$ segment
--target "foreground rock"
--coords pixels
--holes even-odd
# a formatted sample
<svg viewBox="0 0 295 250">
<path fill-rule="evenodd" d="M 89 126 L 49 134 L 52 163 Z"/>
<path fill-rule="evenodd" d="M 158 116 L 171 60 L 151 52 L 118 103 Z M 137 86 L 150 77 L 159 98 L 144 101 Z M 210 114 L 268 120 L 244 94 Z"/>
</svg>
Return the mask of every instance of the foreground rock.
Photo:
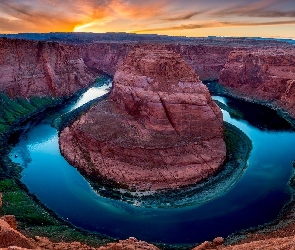
<svg viewBox="0 0 295 250">
<path fill-rule="evenodd" d="M 147 243 L 143 241 L 140 241 L 132 237 L 126 240 L 122 240 L 116 243 L 112 243 L 98 248 L 91 247 L 86 245 L 79 242 L 74 242 L 68 243 L 64 242 L 56 243 L 51 242 L 48 238 L 36 236 L 35 238 L 28 238 L 18 232 L 16 227 L 17 223 L 14 216 L 8 215 L 0 218 L 0 248 L 4 250 L 8 249 L 15 250 L 35 249 L 44 250 L 42 249 L 51 250 L 61 250 L 65 249 L 72 250 L 100 250 L 123 249 L 135 249 L 142 250 L 140 249 L 151 250 L 157 250 L 159 249 L 155 246 Z"/>
<path fill-rule="evenodd" d="M 21 97 L 26 98 L 34 96 L 69 96 L 92 83 L 95 78 L 84 63 L 79 49 L 77 46 L 48 42 L 39 42 L 22 40 L 2 39 L 0 41 L 0 91 L 7 93 L 11 97 Z"/>
<path fill-rule="evenodd" d="M 15 220 L 14 216 L 9 215 L 0 218 L 0 248 L 4 250 L 24 250 L 28 249 L 47 250 L 61 250 L 65 249 L 72 250 L 111 250 L 115 249 L 120 250 L 126 249 L 143 250 L 159 250 L 159 248 L 153 245 L 132 237 L 126 240 L 121 240 L 118 242 L 110 243 L 105 246 L 102 246 L 97 248 L 86 245 L 79 242 L 72 242 L 68 243 L 64 242 L 55 243 L 51 242 L 48 238 L 37 236 L 33 238 L 27 238 L 15 229 L 17 224 Z M 295 249 L 295 236 L 290 236 L 286 237 L 273 237 L 266 239 L 251 239 L 251 241 L 233 245 L 224 246 L 224 238 L 218 237 L 211 242 L 207 241 L 192 249 L 195 250 L 207 250 L 211 249 L 236 250 L 251 250 L 290 249 Z M 258 234 L 256 237 L 259 238 Z"/>
<path fill-rule="evenodd" d="M 240 51 L 234 51 L 230 53 L 226 64 L 220 75 L 220 83 L 234 91 L 237 94 L 251 100 L 261 101 L 273 106 L 274 107 L 282 108 L 295 118 L 295 49 L 291 48 L 278 49 L 272 48 L 273 49 Z"/>
<path fill-rule="evenodd" d="M 33 240 L 27 238 L 15 229 L 17 224 L 13 216 L 9 216 L 9 217 L 5 216 L 0 218 L 0 245 L 1 249 L 5 247 L 12 246 L 16 246 L 24 248 L 35 249 L 37 246 L 34 242 Z"/>
<path fill-rule="evenodd" d="M 292 236 L 288 237 L 282 237 L 284 238 L 277 237 L 268 239 L 260 240 L 255 240 L 250 242 L 237 244 L 235 245 L 230 245 L 226 246 L 217 242 L 209 242 L 207 241 L 192 249 L 193 250 L 278 250 L 295 249 L 295 236 Z"/>
<path fill-rule="evenodd" d="M 180 55 L 163 49 L 151 49 L 147 52 L 143 49 L 137 49 L 131 52 L 124 63 L 115 74 L 111 98 L 99 103 L 77 121 L 60 133 L 60 149 L 67 160 L 81 171 L 92 177 L 108 179 L 125 186 L 139 190 L 154 190 L 179 187 L 196 183 L 219 170 L 225 158 L 226 150 L 223 138 L 223 124 L 221 111 L 213 101 L 207 89 Z"/>
</svg>

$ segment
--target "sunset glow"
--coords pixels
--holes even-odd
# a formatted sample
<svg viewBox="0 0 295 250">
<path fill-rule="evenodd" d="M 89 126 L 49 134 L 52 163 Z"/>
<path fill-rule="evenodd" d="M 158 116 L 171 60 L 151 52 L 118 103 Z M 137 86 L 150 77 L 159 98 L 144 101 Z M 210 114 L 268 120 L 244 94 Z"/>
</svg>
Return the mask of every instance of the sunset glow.
<svg viewBox="0 0 295 250">
<path fill-rule="evenodd" d="M 189 36 L 207 36 L 211 35 L 222 36 L 250 36 L 273 37 L 286 37 L 295 38 L 295 0 L 243 0 L 239 1 L 231 0 L 149 0 L 142 1 L 130 0 L 28 0 L 2 0 L 0 4 L 0 33 L 53 32 L 129 32 L 143 34 L 159 34 Z"/>
</svg>

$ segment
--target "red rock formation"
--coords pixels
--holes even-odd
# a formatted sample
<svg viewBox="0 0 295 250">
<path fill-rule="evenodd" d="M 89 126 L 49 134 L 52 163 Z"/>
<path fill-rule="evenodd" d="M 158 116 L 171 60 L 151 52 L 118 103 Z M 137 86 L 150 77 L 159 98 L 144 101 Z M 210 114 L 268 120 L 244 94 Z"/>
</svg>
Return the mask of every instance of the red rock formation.
<svg viewBox="0 0 295 250">
<path fill-rule="evenodd" d="M 289 236 L 291 237 L 286 237 L 282 238 L 278 237 L 268 239 L 252 241 L 247 243 L 242 243 L 234 245 L 228 245 L 228 246 L 216 244 L 217 243 L 207 241 L 196 247 L 191 250 L 288 250 L 295 249 L 295 236 Z"/>
<path fill-rule="evenodd" d="M 99 248 L 99 250 L 111 250 L 118 249 L 118 250 L 122 249 L 126 249 L 145 250 L 159 250 L 159 248 L 151 244 L 149 244 L 143 241 L 140 241 L 133 237 L 128 238 L 130 239 L 125 240 L 121 240 L 117 243 L 111 243 L 105 246 Z"/>
<path fill-rule="evenodd" d="M 295 118 L 295 49 L 290 48 L 278 49 L 274 49 L 259 50 L 237 51 L 231 52 L 224 68 L 221 72 L 220 83 L 248 99 L 252 99 L 260 101 L 264 101 L 284 109 Z"/>
<path fill-rule="evenodd" d="M 12 97 L 23 97 L 25 98 L 33 96 L 68 96 L 74 93 L 78 90 L 85 87 L 94 81 L 94 76 L 87 68 L 83 60 L 78 46 L 65 45 L 57 43 L 47 42 L 39 42 L 22 40 L 0 39 L 0 90 L 8 94 Z"/>
<path fill-rule="evenodd" d="M 47 250 L 62 250 L 66 249 L 71 250 L 98 250 L 127 249 L 150 250 L 160 250 L 156 246 L 147 243 L 143 241 L 140 241 L 132 237 L 126 240 L 121 240 L 116 243 L 111 243 L 105 246 L 95 248 L 79 242 L 72 242 L 68 243 L 64 242 L 56 243 L 51 242 L 48 238 L 43 237 L 35 236 L 35 238 L 28 238 L 19 232 L 16 227 L 17 223 L 13 215 L 8 215 L 0 218 L 0 248 L 3 250 L 24 250 L 28 249 Z"/>
<path fill-rule="evenodd" d="M 12 224 L 10 225 L 4 217 L 4 219 L 0 218 L 0 248 L 11 246 L 16 246 L 24 248 L 35 249 L 36 245 L 33 240 L 29 239 L 28 239 L 20 233 L 14 228 L 16 224 L 16 221 L 10 218 L 9 221 Z"/>
<path fill-rule="evenodd" d="M 178 54 L 164 50 L 149 48 L 152 50 L 137 49 L 130 53 L 125 62 L 115 74 L 111 99 L 99 103 L 71 126 L 60 133 L 60 147 L 61 151 L 71 164 L 92 177 L 103 177 L 139 190 L 152 190 L 178 187 L 193 184 L 216 172 L 224 161 L 226 152 L 223 136 L 222 112 L 212 100 L 208 91 L 193 71 Z"/>
<path fill-rule="evenodd" d="M 173 44 L 165 44 L 165 45 L 157 43 L 152 45 L 154 47 L 164 48 L 182 55 L 185 60 L 194 70 L 198 74 L 202 80 L 207 80 L 218 79 L 221 70 L 226 62 L 229 53 L 233 50 L 233 46 L 221 45 L 213 46 L 215 45 L 209 45 Z M 126 43 L 113 42 L 105 43 L 96 42 L 91 44 L 82 45 L 80 46 L 83 54 L 83 59 L 88 67 L 95 70 L 104 72 L 111 75 L 114 75 L 116 71 L 123 63 L 130 51 L 135 48 L 143 48 L 150 49 L 151 44 Z"/>
</svg>

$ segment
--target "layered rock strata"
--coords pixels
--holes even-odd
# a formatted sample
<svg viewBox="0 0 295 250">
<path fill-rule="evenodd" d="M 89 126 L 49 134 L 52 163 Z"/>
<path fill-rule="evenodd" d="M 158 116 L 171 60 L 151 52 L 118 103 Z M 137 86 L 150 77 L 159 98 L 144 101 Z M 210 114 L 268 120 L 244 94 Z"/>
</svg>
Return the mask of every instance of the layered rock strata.
<svg viewBox="0 0 295 250">
<path fill-rule="evenodd" d="M 60 133 L 60 148 L 62 153 L 71 164 L 92 177 L 105 178 L 138 190 L 154 190 L 179 187 L 196 183 L 219 170 L 225 158 L 226 150 L 223 138 L 223 124 L 221 111 L 213 101 L 206 86 L 202 84 L 198 77 L 181 56 L 173 52 L 162 49 L 155 48 L 148 51 L 141 49 L 136 49 L 129 54 L 126 60 L 116 73 L 114 77 L 114 84 L 110 99 L 100 102 L 78 120 Z"/>
<path fill-rule="evenodd" d="M 80 49 L 76 46 L 50 42 L 39 42 L 23 40 L 15 40 L 2 38 L 0 41 L 0 91 L 7 93 L 11 97 L 21 97 L 26 98 L 34 96 L 52 96 L 56 97 L 65 96 L 69 96 L 81 89 L 94 82 L 95 76 L 89 70 L 84 63 Z"/>
<path fill-rule="evenodd" d="M 276 107 L 282 108 L 288 112 L 291 116 L 295 118 L 295 48 L 289 48 L 281 49 L 276 49 L 257 50 L 239 51 L 234 51 L 230 53 L 226 64 L 220 75 L 220 83 L 229 88 L 236 93 L 241 95 L 246 98 L 265 102 Z"/>
<path fill-rule="evenodd" d="M 88 67 L 99 72 L 103 72 L 113 76 L 116 71 L 123 63 L 130 51 L 136 48 L 140 48 L 148 50 L 152 47 L 164 48 L 167 50 L 175 52 L 183 56 L 186 62 L 192 67 L 196 74 L 198 74 L 202 80 L 214 80 L 218 79 L 221 70 L 226 62 L 229 53 L 233 50 L 233 46 L 219 45 L 207 45 L 175 44 L 151 44 L 126 43 L 110 42 L 106 43 L 102 42 L 96 42 L 91 44 L 80 45 L 84 61 Z"/>
</svg>

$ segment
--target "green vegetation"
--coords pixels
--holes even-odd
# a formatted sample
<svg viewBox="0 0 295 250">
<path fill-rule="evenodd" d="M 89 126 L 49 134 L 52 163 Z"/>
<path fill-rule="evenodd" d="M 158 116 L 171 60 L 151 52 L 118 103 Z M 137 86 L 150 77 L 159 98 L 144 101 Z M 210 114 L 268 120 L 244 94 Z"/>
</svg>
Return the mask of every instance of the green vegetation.
<svg viewBox="0 0 295 250">
<path fill-rule="evenodd" d="M 22 122 L 41 110 L 43 110 L 46 108 L 54 106 L 62 100 L 56 98 L 46 97 L 40 98 L 42 97 L 34 97 L 28 100 L 21 98 L 11 99 L 5 93 L 0 93 L 0 103 L 1 107 L 0 114 L 0 134 L 2 135 L 9 132 L 11 126 L 18 124 Z"/>
<path fill-rule="evenodd" d="M 12 146 L 7 143 L 11 135 L 20 131 L 22 126 L 32 120 L 38 119 L 40 115 L 44 114 L 48 109 L 56 107 L 64 103 L 65 99 L 46 97 L 35 97 L 28 99 L 19 98 L 11 99 L 5 93 L 0 93 L 0 103 L 2 107 L 0 111 L 0 192 L 3 193 L 3 204 L 0 208 L 0 216 L 14 214 L 19 224 L 19 230 L 27 236 L 32 237 L 37 235 L 47 237 L 53 241 L 79 241 L 94 246 L 98 246 L 112 241 L 108 237 L 83 231 L 77 228 L 57 217 L 57 215 L 48 209 L 32 194 L 31 195 L 26 187 L 20 180 L 20 174 L 22 169 L 19 165 L 12 162 L 8 156 Z M 101 80 L 97 80 L 98 85 Z"/>
<path fill-rule="evenodd" d="M 2 108 L 0 110 L 0 174 L 0 178 L 8 178 L 12 177 L 17 178 L 21 170 L 19 166 L 11 166 L 12 162 L 7 155 L 10 150 L 10 148 L 7 143 L 7 142 L 12 134 L 20 130 L 23 124 L 30 119 L 35 118 L 41 113 L 47 109 L 55 106 L 62 103 L 63 100 L 59 98 L 43 97 L 34 97 L 29 99 L 19 98 L 12 99 L 4 93 L 0 93 L 0 104 Z"/>
<path fill-rule="evenodd" d="M 245 166 L 248 159 L 250 153 L 252 149 L 252 141 L 239 129 L 233 125 L 229 123 L 225 122 L 224 133 L 227 150 L 227 162 L 229 161 L 233 163 L 236 161 L 237 162 L 243 161 Z"/>
<path fill-rule="evenodd" d="M 19 228 L 26 236 L 31 237 L 38 235 L 50 238 L 53 241 L 79 241 L 94 246 L 98 246 L 110 242 L 110 238 L 99 236 L 101 235 L 87 233 L 74 227 L 58 218 L 55 214 L 44 207 L 34 195 L 29 194 L 25 186 L 17 179 L 4 179 L 0 181 L 0 192 L 4 193 L 2 198 L 3 204 L 0 213 L 1 216 L 8 214 L 14 214 L 19 224 Z"/>
</svg>

